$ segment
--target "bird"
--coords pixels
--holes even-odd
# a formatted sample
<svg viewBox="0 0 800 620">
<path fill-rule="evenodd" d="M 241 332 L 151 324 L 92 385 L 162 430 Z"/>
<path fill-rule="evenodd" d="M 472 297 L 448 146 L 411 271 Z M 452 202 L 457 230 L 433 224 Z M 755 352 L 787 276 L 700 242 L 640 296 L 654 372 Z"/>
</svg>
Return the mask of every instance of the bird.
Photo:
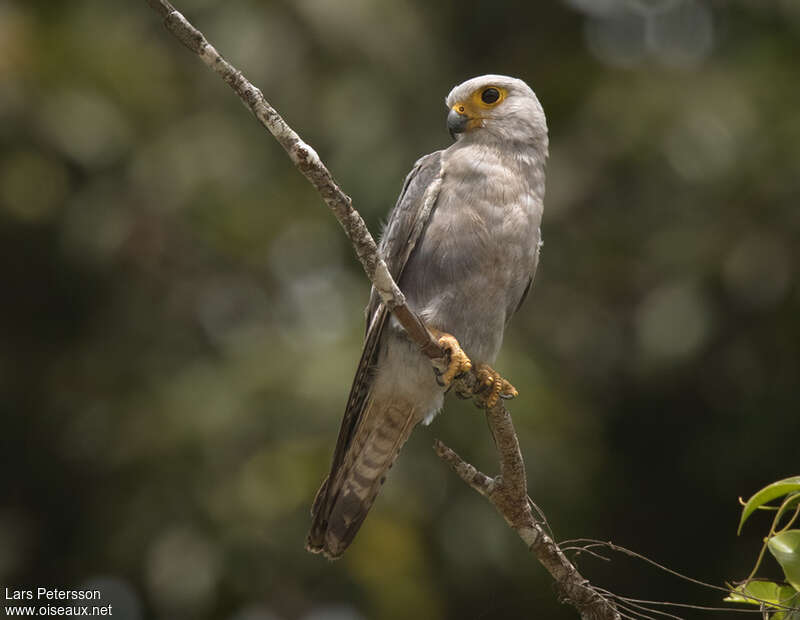
<svg viewBox="0 0 800 620">
<path fill-rule="evenodd" d="M 459 374 L 473 369 L 478 376 L 483 406 L 492 407 L 498 399 L 515 397 L 518 391 L 491 367 L 499 353 L 506 325 L 528 295 L 537 269 L 541 245 L 541 229 L 549 135 L 544 111 L 534 91 L 521 79 L 493 74 L 474 77 L 454 87 L 446 97 L 448 129 L 454 141 L 449 147 L 419 158 L 407 176 L 398 199 L 388 218 L 378 248 L 411 309 L 421 318 L 435 340 L 447 353 L 447 368 L 437 370 L 405 333 L 373 288 L 366 309 L 366 332 L 362 353 L 350 391 L 330 470 L 313 501 L 311 526 L 306 541 L 306 549 L 332 560 L 340 558 L 362 525 L 403 445 L 418 424 L 428 425 L 442 408 L 445 394 Z"/>
</svg>

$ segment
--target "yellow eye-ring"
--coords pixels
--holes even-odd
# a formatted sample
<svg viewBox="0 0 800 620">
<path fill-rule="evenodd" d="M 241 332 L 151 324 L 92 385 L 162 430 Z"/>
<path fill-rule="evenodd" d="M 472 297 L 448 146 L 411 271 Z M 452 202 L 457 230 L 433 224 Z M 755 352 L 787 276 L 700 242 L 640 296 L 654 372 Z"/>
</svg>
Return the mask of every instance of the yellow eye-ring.
<svg viewBox="0 0 800 620">
<path fill-rule="evenodd" d="M 506 97 L 507 93 L 505 89 L 495 86 L 489 86 L 477 91 L 473 95 L 473 99 L 478 106 L 484 108 L 492 107 L 498 104 Z"/>
</svg>

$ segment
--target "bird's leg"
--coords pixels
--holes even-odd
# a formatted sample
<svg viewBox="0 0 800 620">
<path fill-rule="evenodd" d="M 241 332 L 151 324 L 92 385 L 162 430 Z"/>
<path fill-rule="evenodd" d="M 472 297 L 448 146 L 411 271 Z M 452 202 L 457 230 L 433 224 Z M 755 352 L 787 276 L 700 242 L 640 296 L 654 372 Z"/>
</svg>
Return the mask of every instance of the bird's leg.
<svg viewBox="0 0 800 620">
<path fill-rule="evenodd" d="M 432 335 L 442 349 L 446 352 L 445 359 L 446 366 L 442 369 L 434 366 L 434 370 L 437 376 L 436 380 L 438 384 L 445 387 L 449 387 L 453 380 L 460 375 L 472 369 L 472 363 L 468 357 L 461 348 L 456 338 L 450 334 L 432 328 L 428 328 Z"/>
<path fill-rule="evenodd" d="M 479 386 L 476 390 L 476 403 L 487 408 L 493 407 L 497 402 L 499 398 L 508 399 L 518 396 L 518 392 L 515 387 L 492 368 L 486 364 L 481 363 L 476 366 L 476 374 L 479 381 Z M 478 396 L 484 402 L 480 403 Z"/>
</svg>

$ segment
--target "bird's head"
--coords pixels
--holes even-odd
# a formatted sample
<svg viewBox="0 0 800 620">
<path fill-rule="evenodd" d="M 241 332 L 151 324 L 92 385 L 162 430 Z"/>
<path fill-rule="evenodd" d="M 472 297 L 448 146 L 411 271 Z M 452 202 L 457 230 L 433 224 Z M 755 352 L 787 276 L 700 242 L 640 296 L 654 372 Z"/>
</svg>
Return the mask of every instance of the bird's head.
<svg viewBox="0 0 800 620">
<path fill-rule="evenodd" d="M 501 75 L 485 75 L 470 79 L 452 89 L 445 101 L 449 111 L 447 119 L 448 128 L 454 139 L 459 140 L 468 136 L 478 140 L 493 140 L 523 142 L 547 147 L 547 126 L 543 110 L 536 96 L 530 87 L 523 80 Z"/>
</svg>

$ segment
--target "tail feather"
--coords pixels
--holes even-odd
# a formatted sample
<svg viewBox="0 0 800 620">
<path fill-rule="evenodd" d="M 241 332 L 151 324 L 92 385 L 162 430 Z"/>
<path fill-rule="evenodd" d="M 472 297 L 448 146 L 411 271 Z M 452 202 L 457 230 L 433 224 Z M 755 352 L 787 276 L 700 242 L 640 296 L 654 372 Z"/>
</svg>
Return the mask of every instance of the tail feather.
<svg viewBox="0 0 800 620">
<path fill-rule="evenodd" d="M 370 400 L 365 409 L 365 413 L 349 447 L 341 467 L 325 480 L 317 494 L 312 510 L 312 524 L 306 546 L 309 551 L 322 553 L 331 560 L 341 556 L 354 538 L 375 500 L 388 472 L 419 419 L 413 407 L 406 403 L 390 401 L 375 402 Z"/>
</svg>

